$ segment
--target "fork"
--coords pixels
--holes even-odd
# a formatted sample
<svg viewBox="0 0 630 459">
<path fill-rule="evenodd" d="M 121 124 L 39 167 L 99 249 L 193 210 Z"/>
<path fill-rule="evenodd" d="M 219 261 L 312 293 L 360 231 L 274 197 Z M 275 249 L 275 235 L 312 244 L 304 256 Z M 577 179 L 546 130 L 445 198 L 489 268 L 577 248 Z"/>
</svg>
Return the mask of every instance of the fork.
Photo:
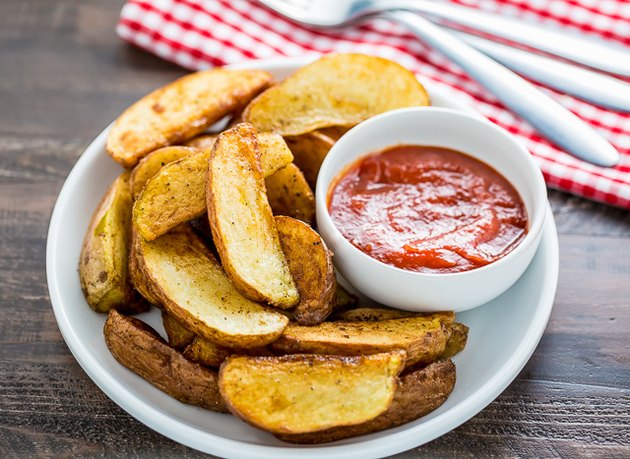
<svg viewBox="0 0 630 459">
<path fill-rule="evenodd" d="M 544 136 L 567 152 L 586 161 L 600 166 L 611 167 L 619 162 L 619 154 L 612 145 L 591 127 L 523 79 L 498 63 L 417 14 L 403 10 L 374 10 L 374 3 L 385 4 L 366 0 L 257 0 L 263 4 L 289 19 L 300 24 L 321 28 L 337 28 L 374 16 L 383 17 L 400 23 L 416 36 L 447 57 L 498 98 L 501 102 L 523 118 Z"/>
</svg>

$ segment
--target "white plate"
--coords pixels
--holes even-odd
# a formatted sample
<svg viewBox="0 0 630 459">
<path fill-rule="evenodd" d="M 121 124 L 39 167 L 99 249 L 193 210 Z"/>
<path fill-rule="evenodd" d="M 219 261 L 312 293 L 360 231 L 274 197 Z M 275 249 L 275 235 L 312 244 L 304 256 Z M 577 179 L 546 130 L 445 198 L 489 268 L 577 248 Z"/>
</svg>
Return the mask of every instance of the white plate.
<svg viewBox="0 0 630 459">
<path fill-rule="evenodd" d="M 214 413 L 179 403 L 157 389 L 116 362 L 107 349 L 101 332 L 105 316 L 92 311 L 82 296 L 77 268 L 82 240 L 92 213 L 107 187 L 122 169 L 105 154 L 106 128 L 92 143 L 77 162 L 63 186 L 52 214 L 47 243 L 47 273 L 50 296 L 57 322 L 67 344 L 81 366 L 97 385 L 116 403 L 141 422 L 165 436 L 196 449 L 224 457 L 285 458 L 291 457 L 366 458 L 387 456 L 421 445 L 446 433 L 468 420 L 495 399 L 512 381 L 527 362 L 541 338 L 551 311 L 558 278 L 558 243 L 553 217 L 549 208 L 541 245 L 533 261 L 526 272 L 512 288 L 491 303 L 458 315 L 458 320 L 471 327 L 467 348 L 454 358 L 457 368 L 457 383 L 451 396 L 441 407 L 425 417 L 390 430 L 318 446 L 296 446 L 281 442 L 270 435 L 249 426 L 232 416 Z M 269 70 L 279 79 L 311 60 L 307 58 L 252 62 L 246 66 Z M 444 89 L 428 86 L 433 105 L 444 106 L 472 112 Z M 159 312 L 155 310 L 140 317 L 162 331 Z"/>
</svg>

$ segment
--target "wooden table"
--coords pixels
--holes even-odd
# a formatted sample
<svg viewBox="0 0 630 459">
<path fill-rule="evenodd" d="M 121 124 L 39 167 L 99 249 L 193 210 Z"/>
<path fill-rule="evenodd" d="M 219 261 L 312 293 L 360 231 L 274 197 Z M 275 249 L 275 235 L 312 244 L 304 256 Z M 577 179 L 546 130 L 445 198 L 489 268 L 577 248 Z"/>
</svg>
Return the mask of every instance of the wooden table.
<svg viewBox="0 0 630 459">
<path fill-rule="evenodd" d="M 67 174 L 88 143 L 129 104 L 151 89 L 182 75 L 184 70 L 130 47 L 116 37 L 113 30 L 123 0 L 110 1 L 32 0 L 1 0 L 0 13 L 0 457 L 203 457 L 200 453 L 173 442 L 142 425 L 109 400 L 85 374 L 69 352 L 56 325 L 47 290 L 45 268 L 46 231 L 54 202 Z M 553 191 L 549 193 L 560 237 L 560 276 L 554 309 L 544 337 L 530 362 L 507 390 L 476 417 L 449 434 L 398 457 L 502 456 L 543 457 L 630 457 L 630 213 Z"/>
</svg>

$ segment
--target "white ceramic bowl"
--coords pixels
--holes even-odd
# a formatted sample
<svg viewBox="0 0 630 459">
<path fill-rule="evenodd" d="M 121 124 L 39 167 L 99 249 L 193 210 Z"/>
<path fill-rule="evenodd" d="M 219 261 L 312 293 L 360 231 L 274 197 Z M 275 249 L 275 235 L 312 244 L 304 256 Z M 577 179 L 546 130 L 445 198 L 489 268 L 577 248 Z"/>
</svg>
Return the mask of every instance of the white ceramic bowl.
<svg viewBox="0 0 630 459">
<path fill-rule="evenodd" d="M 319 172 L 316 193 L 317 219 L 318 229 L 328 246 L 334 253 L 335 265 L 346 280 L 371 299 L 390 306 L 414 311 L 465 310 L 479 306 L 497 297 L 515 283 L 529 265 L 540 243 L 547 202 L 546 190 L 542 174 L 527 150 L 505 131 L 494 124 L 462 112 L 444 108 L 421 107 L 392 111 L 367 120 L 346 133 L 329 152 Z M 390 147 L 403 144 L 445 147 L 468 154 L 493 167 L 513 185 L 522 198 L 528 215 L 528 234 L 515 249 L 497 261 L 476 269 L 454 273 L 423 273 L 404 270 L 381 262 L 367 255 L 349 242 L 334 225 L 327 208 L 327 196 L 332 181 L 348 166 L 367 154 L 378 152 Z"/>
</svg>

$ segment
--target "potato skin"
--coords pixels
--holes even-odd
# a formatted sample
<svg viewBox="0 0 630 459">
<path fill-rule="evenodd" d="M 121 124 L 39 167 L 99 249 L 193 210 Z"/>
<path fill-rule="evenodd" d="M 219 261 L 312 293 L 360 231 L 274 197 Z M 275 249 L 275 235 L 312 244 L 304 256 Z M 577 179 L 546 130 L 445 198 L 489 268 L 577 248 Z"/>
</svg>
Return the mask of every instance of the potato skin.
<svg viewBox="0 0 630 459">
<path fill-rule="evenodd" d="M 294 163 L 299 167 L 311 188 L 314 190 L 316 186 L 317 178 L 321 165 L 327 154 L 334 144 L 334 140 L 319 131 L 315 131 L 297 136 L 289 136 L 285 138 L 286 142 L 294 156 Z"/>
<path fill-rule="evenodd" d="M 107 138 L 106 150 L 115 161 L 128 168 L 135 166 L 140 159 L 155 149 L 184 141 L 203 131 L 209 126 L 245 103 L 269 85 L 272 79 L 269 73 L 256 70 L 238 70 L 212 69 L 189 74 L 147 95 L 126 109 L 115 122 Z"/>
<path fill-rule="evenodd" d="M 462 323 L 457 322 L 452 324 L 451 329 L 451 335 L 446 344 L 445 350 L 444 351 L 440 358 L 444 359 L 452 357 L 462 351 L 466 346 L 468 337 L 469 327 Z"/>
<path fill-rule="evenodd" d="M 114 307 L 132 313 L 147 310 L 149 305 L 140 299 L 134 290 L 129 277 L 128 259 L 130 240 L 131 216 L 131 197 L 128 171 L 119 176 L 108 189 L 94 213 L 84 238 L 79 264 L 79 273 L 81 285 L 86 301 L 94 311 L 106 313 Z"/>
<path fill-rule="evenodd" d="M 417 419 L 436 409 L 444 403 L 452 391 L 456 381 L 456 371 L 454 363 L 449 359 L 433 363 L 424 368 L 416 368 L 405 372 L 399 379 L 398 386 L 391 406 L 387 411 L 375 418 L 362 424 L 351 426 L 338 427 L 317 432 L 298 434 L 276 434 L 282 441 L 301 444 L 314 444 L 330 442 L 389 429 Z"/>
<path fill-rule="evenodd" d="M 167 344 L 156 331 L 138 319 L 123 316 L 116 311 L 111 310 L 103 329 L 106 344 L 112 354 L 118 362 L 140 376 L 159 389 L 181 402 L 223 413 L 228 411 L 218 389 L 218 377 L 216 372 L 185 359 L 181 354 Z"/>
<path fill-rule="evenodd" d="M 331 253 L 319 235 L 307 224 L 294 218 L 283 216 L 276 216 L 275 220 L 281 246 L 300 296 L 300 301 L 292 311 L 294 319 L 301 325 L 316 325 L 324 321 L 333 310 L 336 288 L 337 287 Z"/>
<path fill-rule="evenodd" d="M 311 225 L 314 223 L 315 210 L 315 199 L 313 191 L 305 178 L 303 173 L 295 164 L 291 163 L 268 177 L 265 178 L 265 183 L 269 204 L 275 216 L 282 215 L 292 217 L 303 221 Z"/>
<path fill-rule="evenodd" d="M 163 309 L 161 314 L 163 327 L 167 336 L 169 345 L 178 350 L 179 351 L 183 351 L 195 338 L 195 334 L 190 331 L 175 318 Z M 188 359 L 195 362 L 195 359 Z"/>
</svg>

